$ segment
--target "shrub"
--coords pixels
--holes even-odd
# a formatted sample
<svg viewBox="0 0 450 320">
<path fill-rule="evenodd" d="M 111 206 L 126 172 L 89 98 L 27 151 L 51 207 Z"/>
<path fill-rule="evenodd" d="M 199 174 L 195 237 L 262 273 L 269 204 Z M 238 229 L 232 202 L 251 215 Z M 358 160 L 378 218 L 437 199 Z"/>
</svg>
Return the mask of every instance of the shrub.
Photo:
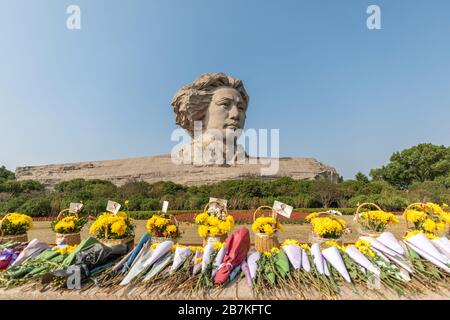
<svg viewBox="0 0 450 320">
<path fill-rule="evenodd" d="M 51 215 L 51 203 L 49 198 L 45 197 L 35 197 L 37 198 L 32 198 L 28 200 L 23 204 L 19 207 L 18 211 L 27 214 L 27 215 L 39 217 L 40 216 L 47 216 Z"/>
</svg>

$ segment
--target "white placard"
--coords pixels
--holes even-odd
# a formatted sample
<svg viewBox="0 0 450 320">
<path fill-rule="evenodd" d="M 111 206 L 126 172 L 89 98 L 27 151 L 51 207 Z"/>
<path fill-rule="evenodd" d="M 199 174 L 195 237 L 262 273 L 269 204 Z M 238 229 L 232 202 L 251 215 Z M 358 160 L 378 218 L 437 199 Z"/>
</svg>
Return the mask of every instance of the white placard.
<svg viewBox="0 0 450 320">
<path fill-rule="evenodd" d="M 108 201 L 106 211 L 116 214 L 118 213 L 121 207 L 121 205 L 120 204 L 113 201 Z"/>
<path fill-rule="evenodd" d="M 82 203 L 70 203 L 69 210 L 73 212 L 78 212 L 82 209 L 83 205 Z"/>
<path fill-rule="evenodd" d="M 223 209 L 227 207 L 227 201 L 226 199 L 222 199 L 210 197 L 209 199 L 210 205 L 210 207 L 220 207 L 220 209 Z M 224 205 L 222 206 L 221 206 L 217 203 L 210 203 L 216 201 Z"/>
<path fill-rule="evenodd" d="M 169 203 L 168 201 L 163 201 L 162 211 L 163 213 L 167 213 L 167 211 Z"/>
<path fill-rule="evenodd" d="M 293 207 L 278 201 L 275 201 L 273 207 L 274 210 L 279 214 L 289 219 L 293 210 Z"/>
</svg>

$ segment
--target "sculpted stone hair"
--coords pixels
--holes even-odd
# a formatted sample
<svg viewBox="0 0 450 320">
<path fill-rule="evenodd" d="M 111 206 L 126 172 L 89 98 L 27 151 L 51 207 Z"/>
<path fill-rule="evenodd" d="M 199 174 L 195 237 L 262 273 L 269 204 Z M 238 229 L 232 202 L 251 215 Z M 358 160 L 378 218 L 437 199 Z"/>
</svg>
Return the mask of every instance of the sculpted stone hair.
<svg viewBox="0 0 450 320">
<path fill-rule="evenodd" d="M 175 95 L 171 104 L 176 115 L 176 123 L 189 132 L 192 137 L 194 129 L 194 121 L 201 121 L 204 117 L 212 98 L 214 92 L 217 88 L 224 87 L 228 87 L 236 89 L 241 95 L 244 101 L 245 109 L 247 109 L 249 98 L 243 85 L 242 81 L 231 76 L 228 76 L 223 73 L 205 73 L 189 85 L 187 85 L 180 89 Z"/>
</svg>

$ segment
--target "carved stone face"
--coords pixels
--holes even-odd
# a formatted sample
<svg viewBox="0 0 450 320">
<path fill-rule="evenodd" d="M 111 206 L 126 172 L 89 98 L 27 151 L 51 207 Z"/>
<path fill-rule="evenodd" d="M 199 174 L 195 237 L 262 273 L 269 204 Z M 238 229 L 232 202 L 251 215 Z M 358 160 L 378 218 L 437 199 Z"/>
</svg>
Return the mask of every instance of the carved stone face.
<svg viewBox="0 0 450 320">
<path fill-rule="evenodd" d="M 226 129 L 230 130 L 243 129 L 245 124 L 246 112 L 246 108 L 245 103 L 240 93 L 235 89 L 227 87 L 223 87 L 215 90 L 203 122 L 203 130 L 216 129 L 222 131 L 224 138 Z"/>
</svg>

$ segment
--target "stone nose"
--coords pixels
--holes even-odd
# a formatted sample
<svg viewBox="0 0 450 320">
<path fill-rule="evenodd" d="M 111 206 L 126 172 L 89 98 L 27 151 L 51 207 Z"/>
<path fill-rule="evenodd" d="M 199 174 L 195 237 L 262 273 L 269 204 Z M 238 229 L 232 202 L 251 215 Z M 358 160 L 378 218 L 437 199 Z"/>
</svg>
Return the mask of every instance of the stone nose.
<svg viewBox="0 0 450 320">
<path fill-rule="evenodd" d="M 233 119 L 239 120 L 240 116 L 239 115 L 239 110 L 237 106 L 238 105 L 233 104 L 230 109 L 229 112 L 229 116 L 232 120 Z"/>
</svg>

